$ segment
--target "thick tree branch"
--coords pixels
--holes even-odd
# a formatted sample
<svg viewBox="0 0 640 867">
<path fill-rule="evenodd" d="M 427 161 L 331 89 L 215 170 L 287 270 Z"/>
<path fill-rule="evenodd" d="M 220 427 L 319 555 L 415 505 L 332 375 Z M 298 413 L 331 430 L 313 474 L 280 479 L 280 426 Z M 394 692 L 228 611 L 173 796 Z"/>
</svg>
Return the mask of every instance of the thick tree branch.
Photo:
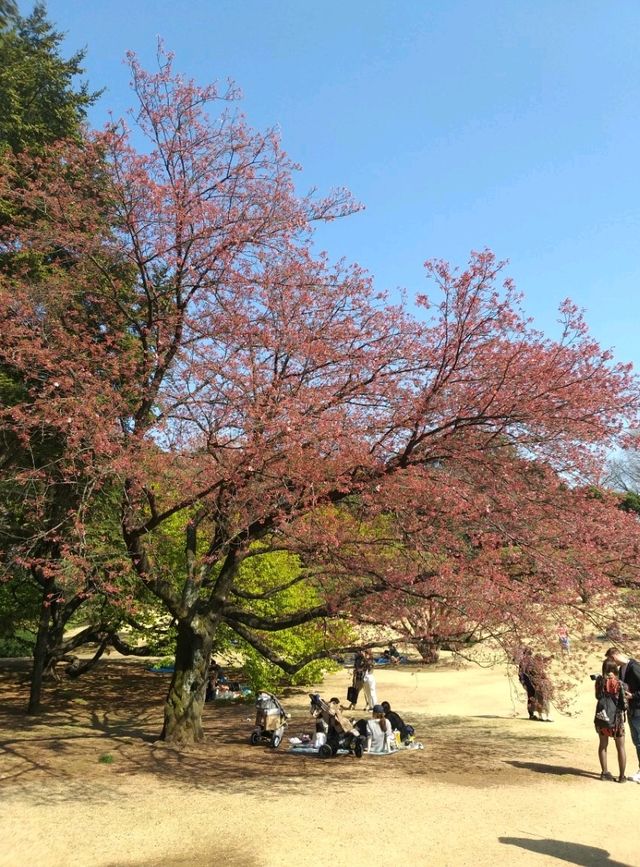
<svg viewBox="0 0 640 867">
<path fill-rule="evenodd" d="M 359 645 L 340 646 L 331 648 L 325 648 L 309 654 L 295 662 L 291 662 L 280 655 L 251 631 L 238 623 L 229 624 L 231 629 L 266 659 L 276 665 L 289 675 L 293 675 L 299 671 L 311 662 L 323 659 L 331 659 L 342 654 L 379 646 L 379 641 L 371 642 Z"/>
</svg>

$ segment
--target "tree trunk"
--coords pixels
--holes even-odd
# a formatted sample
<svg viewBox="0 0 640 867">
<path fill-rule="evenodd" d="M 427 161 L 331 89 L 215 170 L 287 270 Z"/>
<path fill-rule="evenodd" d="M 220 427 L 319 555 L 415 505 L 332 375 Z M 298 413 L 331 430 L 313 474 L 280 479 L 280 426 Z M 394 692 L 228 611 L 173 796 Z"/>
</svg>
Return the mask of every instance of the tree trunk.
<svg viewBox="0 0 640 867">
<path fill-rule="evenodd" d="M 437 644 L 426 639 L 422 639 L 415 644 L 424 662 L 431 664 L 436 663 L 439 658 L 439 649 Z"/>
<path fill-rule="evenodd" d="M 47 582 L 44 587 L 42 596 L 40 616 L 37 635 L 33 653 L 34 658 L 29 700 L 27 710 L 27 714 L 35 714 L 40 710 L 43 675 L 45 664 L 47 660 L 50 623 L 50 605 L 51 583 Z"/>
<path fill-rule="evenodd" d="M 202 711 L 204 704 L 207 678 L 212 646 L 212 631 L 209 624 L 180 622 L 178 626 L 178 633 L 176 649 L 175 668 L 165 706 L 164 724 L 161 739 L 181 746 L 201 742 L 204 738 L 202 726 Z"/>
</svg>

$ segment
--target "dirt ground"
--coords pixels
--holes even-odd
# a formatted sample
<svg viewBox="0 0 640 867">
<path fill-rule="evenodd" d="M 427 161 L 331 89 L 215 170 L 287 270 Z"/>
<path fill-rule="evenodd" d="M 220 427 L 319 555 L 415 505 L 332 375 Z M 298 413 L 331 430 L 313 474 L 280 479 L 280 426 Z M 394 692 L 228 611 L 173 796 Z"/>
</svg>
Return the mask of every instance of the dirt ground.
<svg viewBox="0 0 640 867">
<path fill-rule="evenodd" d="M 640 866 L 640 785 L 600 782 L 593 726 L 592 684 L 585 675 L 572 717 L 556 714 L 553 725 L 527 720 L 521 689 L 507 678 L 505 668 L 403 666 L 377 669 L 378 693 L 414 725 L 425 749 L 382 757 L 320 759 L 257 746 L 247 744 L 254 716 L 253 705 L 205 707 L 206 745 L 180 752 L 153 740 L 159 731 L 168 676 L 148 673 L 139 661 L 106 660 L 90 676 L 48 690 L 44 715 L 32 719 L 23 714 L 27 688 L 19 668 L 0 665 L 0 864 L 4 867 L 180 867 L 224 864 L 233 867 L 265 867 L 331 864 L 335 867 L 381 864 L 445 867 L 558 864 Z M 299 689 L 283 699 L 293 715 L 288 736 L 311 730 L 306 692 Z M 321 688 L 323 696 L 345 695 L 350 676 L 346 670 L 330 676 Z M 628 774 L 636 771 L 635 752 L 628 737 Z M 610 747 L 610 769 L 616 771 L 614 749 Z"/>
</svg>

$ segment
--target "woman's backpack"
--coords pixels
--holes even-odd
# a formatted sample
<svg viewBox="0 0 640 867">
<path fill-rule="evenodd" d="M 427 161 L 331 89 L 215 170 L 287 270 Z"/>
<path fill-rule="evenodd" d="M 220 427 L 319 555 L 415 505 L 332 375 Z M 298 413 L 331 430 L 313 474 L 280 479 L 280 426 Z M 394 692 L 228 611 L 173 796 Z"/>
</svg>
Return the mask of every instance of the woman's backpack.
<svg viewBox="0 0 640 867">
<path fill-rule="evenodd" d="M 597 702 L 595 711 L 594 722 L 597 729 L 615 727 L 620 714 L 624 712 L 625 708 L 624 694 L 621 688 L 621 684 L 617 677 L 599 675 L 595 685 Z"/>
</svg>

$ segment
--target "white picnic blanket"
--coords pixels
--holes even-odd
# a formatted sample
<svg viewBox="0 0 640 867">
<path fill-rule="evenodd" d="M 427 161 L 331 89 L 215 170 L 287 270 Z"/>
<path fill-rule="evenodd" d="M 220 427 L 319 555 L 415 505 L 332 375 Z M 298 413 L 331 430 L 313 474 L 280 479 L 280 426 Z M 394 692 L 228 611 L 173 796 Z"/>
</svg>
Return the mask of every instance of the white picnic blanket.
<svg viewBox="0 0 640 867">
<path fill-rule="evenodd" d="M 291 753 L 301 755 L 319 755 L 319 749 L 310 745 L 291 745 L 287 751 Z M 364 754 L 374 756 L 387 756 L 394 755 L 402 751 L 400 750 L 394 750 L 390 752 L 370 752 Z M 336 755 L 349 755 L 349 750 L 339 749 Z"/>
</svg>

